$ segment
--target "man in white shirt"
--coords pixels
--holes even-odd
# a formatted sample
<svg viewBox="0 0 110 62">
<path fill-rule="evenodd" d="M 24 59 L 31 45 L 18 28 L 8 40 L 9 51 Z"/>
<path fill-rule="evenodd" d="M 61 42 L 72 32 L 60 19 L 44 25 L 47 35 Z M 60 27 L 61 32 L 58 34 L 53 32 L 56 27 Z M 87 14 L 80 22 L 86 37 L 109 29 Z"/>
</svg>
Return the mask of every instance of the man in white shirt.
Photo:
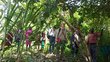
<svg viewBox="0 0 110 62">
<path fill-rule="evenodd" d="M 53 53 L 54 49 L 55 41 L 55 27 L 54 27 L 50 29 L 49 28 L 48 35 L 50 37 L 48 37 L 50 45 L 49 48 L 49 53 Z"/>
</svg>

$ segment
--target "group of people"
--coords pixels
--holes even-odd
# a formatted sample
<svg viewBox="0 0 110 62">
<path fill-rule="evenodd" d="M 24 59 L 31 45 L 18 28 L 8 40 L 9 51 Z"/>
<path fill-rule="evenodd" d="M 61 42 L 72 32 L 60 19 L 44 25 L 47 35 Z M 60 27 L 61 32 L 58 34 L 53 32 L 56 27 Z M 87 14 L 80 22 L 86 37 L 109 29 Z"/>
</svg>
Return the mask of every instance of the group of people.
<svg viewBox="0 0 110 62">
<path fill-rule="evenodd" d="M 48 50 L 50 54 L 53 54 L 55 49 L 55 45 L 56 45 L 57 55 L 56 55 L 58 59 L 59 59 L 65 56 L 64 53 L 65 48 L 67 43 L 68 43 L 67 38 L 67 32 L 71 32 L 71 30 L 67 30 L 65 27 L 65 23 L 63 21 L 58 29 L 57 29 L 54 27 L 52 27 L 52 28 L 48 30 L 47 35 L 47 37 L 49 41 L 49 50 Z M 87 42 L 88 48 L 91 55 L 92 62 L 96 62 L 96 45 L 97 41 L 96 43 L 98 37 L 102 34 L 100 33 L 95 33 L 93 28 L 92 30 L 91 28 L 89 35 L 88 33 Z M 76 28 L 74 33 L 72 35 L 70 39 L 70 41 L 71 51 L 74 56 L 77 54 L 79 49 L 78 49 L 80 44 L 82 40 L 81 41 L 81 36 L 80 29 Z M 19 51 L 21 43 L 23 36 L 22 30 L 20 29 L 18 29 L 15 33 L 15 35 L 14 35 L 11 33 L 6 34 L 7 36 L 6 35 L 6 39 L 5 41 L 7 42 L 2 43 L 8 46 L 10 46 L 12 42 L 14 36 L 14 38 L 18 46 L 17 48 L 18 50 Z M 35 43 L 39 50 L 40 46 L 41 46 L 41 50 L 43 50 L 45 45 L 46 37 L 45 38 L 46 34 L 44 32 L 42 33 L 37 35 L 36 38 Z M 25 39 L 26 39 L 25 43 L 26 45 L 26 49 L 31 47 L 31 39 L 33 39 L 32 36 L 32 31 L 33 33 L 31 26 L 27 31 L 26 29 L 25 35 Z"/>
<path fill-rule="evenodd" d="M 32 34 L 32 28 L 30 27 L 31 28 L 27 29 L 25 33 L 23 33 L 23 30 L 22 29 L 18 29 L 14 30 L 14 33 L 10 32 L 7 32 L 5 35 L 5 37 L 2 42 L 1 46 L 1 50 L 4 49 L 5 46 L 9 46 L 8 47 L 12 45 L 12 41 L 15 41 L 17 45 L 17 52 L 19 52 L 20 46 L 22 42 L 23 38 L 23 34 L 26 34 L 25 35 L 25 39 L 26 39 L 25 43 L 26 45 L 26 49 L 31 46 L 31 43 L 30 38 Z"/>
<path fill-rule="evenodd" d="M 65 23 L 63 21 L 58 29 L 54 29 L 56 28 L 54 27 L 48 30 L 47 35 L 47 39 L 48 37 L 50 45 L 49 48 L 49 53 L 52 54 L 54 53 L 55 45 L 56 47 L 57 53 L 56 57 L 57 55 L 58 60 L 61 59 L 63 59 L 63 56 L 65 58 L 64 52 L 66 47 L 67 42 L 68 44 L 67 33 L 70 32 L 71 32 L 71 30 L 67 30 L 65 27 Z M 78 46 L 80 43 L 81 42 L 80 37 L 80 32 L 78 28 L 76 28 L 75 32 L 72 34 L 71 38 L 70 42 L 71 40 L 70 44 L 73 56 L 74 55 L 75 56 L 78 52 L 78 50 L 79 46 Z"/>
<path fill-rule="evenodd" d="M 56 43 L 57 46 L 56 47 L 58 59 L 63 59 L 61 58 L 65 57 L 64 52 L 66 46 L 64 45 L 66 45 L 68 41 L 67 40 L 67 32 L 71 32 L 71 30 L 67 30 L 65 27 L 65 23 L 61 23 L 61 25 L 59 29 L 55 29 L 55 27 L 52 28 L 48 30 L 47 35 L 47 39 L 48 37 L 50 45 L 49 48 L 49 53 L 53 53 L 55 48 L 54 48 Z M 85 44 L 87 44 L 89 52 L 91 57 L 91 61 L 93 62 L 97 62 L 97 58 L 96 54 L 97 56 L 96 52 L 97 46 L 96 48 L 98 38 L 102 35 L 102 32 L 98 33 L 100 32 L 95 32 L 93 27 L 91 30 L 90 28 L 90 31 L 87 36 L 87 39 L 84 39 L 88 42 Z M 76 26 L 74 33 L 72 33 L 70 40 L 70 45 L 71 47 L 70 48 L 73 55 L 74 56 L 76 56 L 78 53 L 81 42 L 82 41 L 84 40 L 81 39 L 82 35 L 80 29 L 77 27 Z"/>
</svg>

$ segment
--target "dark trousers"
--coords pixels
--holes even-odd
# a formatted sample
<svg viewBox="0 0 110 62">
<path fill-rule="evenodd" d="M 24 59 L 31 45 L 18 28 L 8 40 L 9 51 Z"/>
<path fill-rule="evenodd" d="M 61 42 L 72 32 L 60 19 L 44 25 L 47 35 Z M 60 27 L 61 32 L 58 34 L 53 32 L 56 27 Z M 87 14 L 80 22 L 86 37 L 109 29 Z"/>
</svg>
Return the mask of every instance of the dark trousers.
<svg viewBox="0 0 110 62">
<path fill-rule="evenodd" d="M 60 54 L 60 57 L 64 57 L 64 52 L 65 48 L 66 40 L 62 40 L 61 42 L 57 43 L 57 48 L 56 46 L 57 50 L 57 55 L 59 56 Z"/>
<path fill-rule="evenodd" d="M 78 52 L 78 47 L 72 44 L 71 45 L 71 53 L 75 56 Z"/>
<path fill-rule="evenodd" d="M 89 51 L 91 55 L 92 62 L 97 62 L 96 59 L 96 44 L 88 44 L 89 50 Z"/>
<path fill-rule="evenodd" d="M 55 37 L 51 36 L 49 38 L 50 45 L 49 48 L 49 53 L 52 53 L 54 51 L 55 41 Z"/>
</svg>

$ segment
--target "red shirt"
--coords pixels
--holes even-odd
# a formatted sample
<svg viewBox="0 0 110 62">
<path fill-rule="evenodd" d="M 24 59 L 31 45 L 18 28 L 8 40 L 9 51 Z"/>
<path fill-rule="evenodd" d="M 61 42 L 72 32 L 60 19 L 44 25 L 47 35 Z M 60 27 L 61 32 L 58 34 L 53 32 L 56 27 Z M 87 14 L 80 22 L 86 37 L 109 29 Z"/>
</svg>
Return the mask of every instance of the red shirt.
<svg viewBox="0 0 110 62">
<path fill-rule="evenodd" d="M 6 38 L 11 41 L 13 40 L 13 34 L 12 33 L 8 33 L 7 35 L 6 33 Z"/>
<path fill-rule="evenodd" d="M 100 33 L 90 33 L 88 36 L 88 43 L 96 43 L 98 36 L 100 36 Z"/>
<path fill-rule="evenodd" d="M 5 46 L 10 46 L 12 42 L 13 38 L 13 34 L 12 33 L 8 33 L 7 35 L 6 33 L 6 39 Z"/>
</svg>

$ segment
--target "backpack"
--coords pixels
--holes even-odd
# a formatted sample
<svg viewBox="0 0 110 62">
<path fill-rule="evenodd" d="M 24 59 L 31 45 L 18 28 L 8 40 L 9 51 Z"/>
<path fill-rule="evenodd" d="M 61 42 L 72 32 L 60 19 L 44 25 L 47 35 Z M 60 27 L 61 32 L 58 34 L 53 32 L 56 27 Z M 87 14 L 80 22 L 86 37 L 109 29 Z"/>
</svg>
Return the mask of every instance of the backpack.
<svg viewBox="0 0 110 62">
<path fill-rule="evenodd" d="M 70 43 L 72 44 L 73 41 L 75 37 L 74 38 L 74 34 L 72 34 L 72 36 L 70 38 Z"/>
<path fill-rule="evenodd" d="M 16 42 L 20 41 L 20 36 L 17 32 L 17 34 L 15 34 L 15 40 Z"/>
<path fill-rule="evenodd" d="M 49 32 L 47 32 L 47 37 L 49 40 L 50 37 Z"/>
<path fill-rule="evenodd" d="M 70 44 L 71 42 L 70 46 L 71 44 L 72 48 L 78 48 L 78 46 L 76 42 L 73 40 L 75 39 L 74 34 L 71 36 L 70 42 L 71 40 Z"/>
<path fill-rule="evenodd" d="M 21 37 L 21 33 L 20 32 L 16 32 L 18 33 L 15 33 L 15 40 L 16 42 L 20 41 Z"/>
<path fill-rule="evenodd" d="M 61 42 L 61 39 L 58 37 L 61 30 L 61 28 L 59 28 L 57 36 L 57 38 L 56 42 Z"/>
</svg>

